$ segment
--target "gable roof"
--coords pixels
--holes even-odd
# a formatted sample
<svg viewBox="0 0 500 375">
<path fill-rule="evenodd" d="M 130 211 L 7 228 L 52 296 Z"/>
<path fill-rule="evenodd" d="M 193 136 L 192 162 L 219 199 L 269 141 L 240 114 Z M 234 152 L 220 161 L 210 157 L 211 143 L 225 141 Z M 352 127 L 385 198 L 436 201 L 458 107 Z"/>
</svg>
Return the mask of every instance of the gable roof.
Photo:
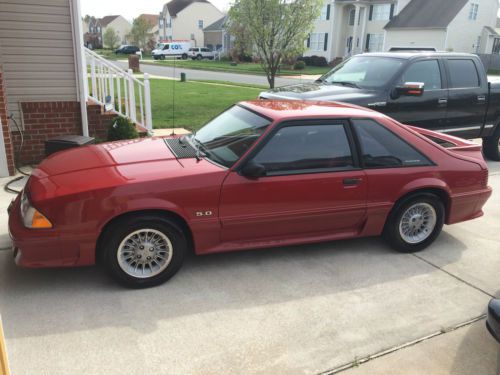
<svg viewBox="0 0 500 375">
<path fill-rule="evenodd" d="M 156 26 L 159 22 L 159 15 L 153 14 L 140 14 L 138 18 L 140 17 L 146 19 L 152 26 L 152 27 Z"/>
<path fill-rule="evenodd" d="M 407 6 L 384 27 L 385 29 L 410 28 L 447 28 L 450 23 L 469 1 L 467 0 L 411 0 Z"/>
<path fill-rule="evenodd" d="M 117 18 L 121 16 L 117 15 L 109 15 L 111 16 L 106 16 L 100 19 L 99 20 L 100 23 L 102 27 L 106 27 L 106 26 Z"/>
<path fill-rule="evenodd" d="M 221 18 L 203 29 L 203 31 L 221 31 L 223 30 L 227 19 L 227 15 L 226 15 Z"/>
<path fill-rule="evenodd" d="M 209 1 L 205 0 L 172 0 L 166 4 L 169 13 L 171 17 L 176 17 L 179 12 L 186 8 L 190 5 L 194 3 L 209 3 Z"/>
</svg>

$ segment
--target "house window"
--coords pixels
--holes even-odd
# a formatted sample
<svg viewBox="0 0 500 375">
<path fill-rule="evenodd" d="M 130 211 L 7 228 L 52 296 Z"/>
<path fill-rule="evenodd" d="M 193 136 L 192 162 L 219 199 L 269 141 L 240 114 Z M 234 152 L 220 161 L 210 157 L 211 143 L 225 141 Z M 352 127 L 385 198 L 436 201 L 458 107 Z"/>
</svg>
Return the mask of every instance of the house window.
<svg viewBox="0 0 500 375">
<path fill-rule="evenodd" d="M 164 26 L 164 19 L 160 18 L 159 21 L 159 26 L 162 27 Z"/>
<path fill-rule="evenodd" d="M 367 34 L 367 48 L 368 52 L 380 52 L 383 50 L 384 36 L 383 34 Z"/>
<path fill-rule="evenodd" d="M 101 28 L 99 25 L 97 28 L 97 32 L 100 33 L 101 32 Z"/>
<path fill-rule="evenodd" d="M 170 16 L 167 20 L 166 26 L 167 28 L 171 28 L 172 26 L 172 19 Z"/>
<path fill-rule="evenodd" d="M 500 38 L 495 38 L 494 41 L 493 45 L 492 54 L 500 54 Z"/>
<path fill-rule="evenodd" d="M 386 21 L 390 20 L 391 14 L 391 4 L 375 4 L 377 5 L 373 5 L 372 15 L 371 20 L 378 21 Z"/>
<path fill-rule="evenodd" d="M 330 4 L 327 4 L 322 7 L 319 20 L 329 20 L 330 18 Z"/>
<path fill-rule="evenodd" d="M 198 27 L 199 29 L 203 29 L 203 20 L 198 20 Z"/>
<path fill-rule="evenodd" d="M 469 20 L 475 20 L 477 19 L 478 11 L 479 4 L 475 3 L 471 3 L 470 7 L 469 16 Z"/>
<path fill-rule="evenodd" d="M 324 50 L 325 38 L 325 33 L 311 33 L 310 36 L 310 47 L 309 45 L 310 50 L 315 51 L 322 51 Z"/>
<path fill-rule="evenodd" d="M 353 9 L 349 12 L 349 16 L 348 25 L 350 26 L 354 26 L 355 22 L 355 13 L 356 13 L 355 9 Z"/>
</svg>

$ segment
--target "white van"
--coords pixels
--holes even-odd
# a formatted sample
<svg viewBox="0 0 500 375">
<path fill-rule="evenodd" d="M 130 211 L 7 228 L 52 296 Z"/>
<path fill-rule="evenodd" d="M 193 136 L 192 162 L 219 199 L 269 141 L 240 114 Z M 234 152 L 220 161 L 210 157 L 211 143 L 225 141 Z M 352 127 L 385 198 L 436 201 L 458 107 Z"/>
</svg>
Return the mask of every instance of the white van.
<svg viewBox="0 0 500 375">
<path fill-rule="evenodd" d="M 158 43 L 156 49 L 152 50 L 152 55 L 155 60 L 161 59 L 162 60 L 168 57 L 179 57 L 183 59 L 187 59 L 189 50 L 191 47 L 191 42 L 187 41 L 172 41 L 170 42 L 162 42 Z"/>
</svg>

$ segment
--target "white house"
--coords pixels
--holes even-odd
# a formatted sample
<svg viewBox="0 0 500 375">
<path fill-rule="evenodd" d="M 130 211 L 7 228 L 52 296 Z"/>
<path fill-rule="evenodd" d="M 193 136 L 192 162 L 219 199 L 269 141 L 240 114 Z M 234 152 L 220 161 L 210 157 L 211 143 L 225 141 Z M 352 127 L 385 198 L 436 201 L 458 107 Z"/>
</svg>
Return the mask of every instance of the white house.
<svg viewBox="0 0 500 375">
<path fill-rule="evenodd" d="M 494 36 L 486 34 L 495 28 L 498 6 L 498 0 L 326 0 L 320 16 L 316 21 L 314 29 L 307 41 L 306 56 L 316 55 L 323 56 L 329 61 L 368 51 L 372 52 L 385 51 L 392 47 L 431 47 L 441 50 L 451 50 L 459 52 L 479 52 L 490 53 L 493 46 Z"/>
<path fill-rule="evenodd" d="M 159 17 L 159 40 L 190 40 L 194 46 L 204 46 L 204 34 L 203 30 L 206 26 L 210 25 L 223 17 L 223 13 L 207 0 L 172 0 L 164 5 Z"/>
<path fill-rule="evenodd" d="M 127 44 L 127 35 L 130 33 L 132 26 L 130 22 L 120 15 L 110 15 L 99 19 L 92 16 L 88 23 L 83 20 L 82 24 L 84 36 L 84 45 L 91 45 L 95 48 L 101 48 L 103 47 L 108 48 L 111 46 L 103 45 L 103 35 L 105 34 L 106 30 L 112 28 L 117 34 L 119 38 L 119 44 Z"/>
</svg>

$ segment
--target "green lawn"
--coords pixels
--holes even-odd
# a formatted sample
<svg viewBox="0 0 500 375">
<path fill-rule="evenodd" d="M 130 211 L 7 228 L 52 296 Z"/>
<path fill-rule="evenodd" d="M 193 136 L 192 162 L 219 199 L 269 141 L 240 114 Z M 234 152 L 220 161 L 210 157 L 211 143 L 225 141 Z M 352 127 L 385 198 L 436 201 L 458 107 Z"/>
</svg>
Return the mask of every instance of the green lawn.
<svg viewBox="0 0 500 375">
<path fill-rule="evenodd" d="M 262 88 L 220 85 L 197 82 L 182 82 L 169 80 L 155 79 L 151 79 L 151 92 L 153 123 L 155 128 L 166 128 L 171 127 L 173 123 L 172 115 L 172 108 L 175 108 L 175 114 L 174 127 L 183 127 L 192 130 L 197 130 L 208 121 L 222 111 L 238 101 L 256 99 Z M 175 104 L 173 107 L 173 89 L 175 89 Z"/>
<path fill-rule="evenodd" d="M 144 54 L 141 63 L 146 64 L 163 65 L 172 66 L 174 65 L 188 69 L 218 71 L 237 73 L 263 75 L 265 74 L 260 64 L 254 63 L 247 63 L 243 62 L 236 65 L 231 65 L 231 62 L 227 61 L 209 60 L 169 60 L 162 60 L 154 61 L 151 56 L 152 55 Z M 332 67 L 320 67 L 306 66 L 306 68 L 302 70 L 294 70 L 289 68 L 281 70 L 278 75 L 300 75 L 304 74 L 309 75 L 321 75 L 329 71 Z M 100 49 L 102 50 L 95 50 L 95 52 L 109 60 L 127 59 L 127 56 L 123 55 L 117 55 L 111 50 Z"/>
<path fill-rule="evenodd" d="M 209 60 L 170 60 L 152 61 L 145 59 L 141 63 L 149 64 L 173 66 L 174 64 L 178 67 L 182 67 L 188 69 L 219 71 L 235 73 L 256 74 L 261 75 L 265 74 L 259 63 L 239 63 L 236 65 L 231 65 L 231 63 L 227 61 Z M 280 69 L 279 75 L 300 75 L 304 74 L 311 75 L 321 75 L 327 72 L 332 68 L 328 67 L 318 67 L 306 66 L 304 70 Z"/>
</svg>

